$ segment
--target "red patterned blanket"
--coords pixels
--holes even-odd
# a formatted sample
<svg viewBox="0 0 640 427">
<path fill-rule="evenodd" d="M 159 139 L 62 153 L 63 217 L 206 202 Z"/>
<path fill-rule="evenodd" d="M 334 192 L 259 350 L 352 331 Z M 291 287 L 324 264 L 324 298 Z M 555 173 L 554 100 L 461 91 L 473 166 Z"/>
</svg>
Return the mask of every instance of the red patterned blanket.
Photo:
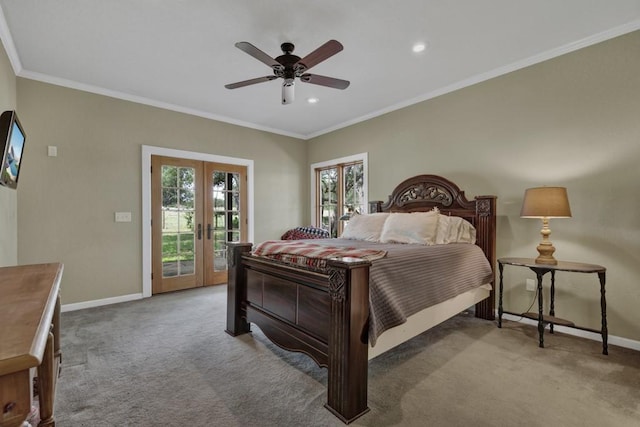
<svg viewBox="0 0 640 427">
<path fill-rule="evenodd" d="M 371 261 L 385 257 L 387 252 L 383 250 L 348 247 L 335 247 L 317 244 L 304 241 L 292 241 L 273 240 L 263 242 L 256 247 L 253 252 L 254 255 L 267 257 L 292 264 L 318 269 L 325 269 L 327 259 L 341 257 L 348 257 L 359 258 Z"/>
</svg>

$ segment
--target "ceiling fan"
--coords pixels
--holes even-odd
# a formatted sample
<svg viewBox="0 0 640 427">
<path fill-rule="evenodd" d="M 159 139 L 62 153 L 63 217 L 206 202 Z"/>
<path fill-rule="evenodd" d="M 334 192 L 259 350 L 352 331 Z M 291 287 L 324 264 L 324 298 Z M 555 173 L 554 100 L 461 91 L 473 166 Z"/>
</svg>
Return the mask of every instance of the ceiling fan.
<svg viewBox="0 0 640 427">
<path fill-rule="evenodd" d="M 342 44 L 335 40 L 330 40 L 303 58 L 292 54 L 295 46 L 291 42 L 282 43 L 281 48 L 284 54 L 274 58 L 247 42 L 239 42 L 235 44 L 236 47 L 267 65 L 273 69 L 273 75 L 265 76 L 225 85 L 226 89 L 234 89 L 255 84 L 274 80 L 278 78 L 283 78 L 282 93 L 282 104 L 290 104 L 294 99 L 294 89 L 295 77 L 304 82 L 343 90 L 349 86 L 350 81 L 320 75 L 307 73 L 309 69 L 343 50 Z"/>
</svg>

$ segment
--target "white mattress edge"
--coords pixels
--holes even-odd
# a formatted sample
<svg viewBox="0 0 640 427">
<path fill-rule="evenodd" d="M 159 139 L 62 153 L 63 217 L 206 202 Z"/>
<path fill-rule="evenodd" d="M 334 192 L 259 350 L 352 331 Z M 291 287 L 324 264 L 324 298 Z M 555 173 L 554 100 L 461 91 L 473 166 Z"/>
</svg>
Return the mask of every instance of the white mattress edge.
<svg viewBox="0 0 640 427">
<path fill-rule="evenodd" d="M 425 309 L 409 317 L 406 322 L 386 331 L 378 337 L 375 347 L 372 347 L 369 343 L 368 358 L 370 360 L 387 351 L 450 318 L 488 297 L 492 288 L 491 284 L 486 284 L 466 292 L 448 300 Z"/>
</svg>

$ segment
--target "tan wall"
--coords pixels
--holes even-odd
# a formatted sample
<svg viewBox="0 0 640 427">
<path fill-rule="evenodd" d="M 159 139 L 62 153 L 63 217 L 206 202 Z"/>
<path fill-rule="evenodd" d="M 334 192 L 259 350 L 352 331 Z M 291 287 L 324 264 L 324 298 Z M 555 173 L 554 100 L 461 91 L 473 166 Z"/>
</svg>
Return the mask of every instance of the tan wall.
<svg viewBox="0 0 640 427">
<path fill-rule="evenodd" d="M 17 86 L 21 120 L 29 136 L 19 190 L 19 260 L 21 264 L 61 260 L 65 265 L 62 299 L 64 304 L 135 294 L 142 292 L 141 145 L 147 145 L 254 160 L 255 186 L 255 237 L 258 241 L 280 236 L 284 230 L 300 224 L 308 215 L 305 203 L 308 191 L 306 160 L 306 145 L 303 141 L 102 96 L 19 78 Z M 114 223 L 115 211 L 132 211 L 132 223 Z M 47 157 L 48 145 L 57 146 L 58 157 Z"/>
<path fill-rule="evenodd" d="M 17 224 L 17 191 L 15 190 L 0 186 L 0 266 L 8 266 L 17 264 L 18 249 Z M 7 110 L 11 110 L 16 109 L 16 77 L 4 48 L 0 43 L 0 112 Z"/>
<path fill-rule="evenodd" d="M 600 264 L 607 267 L 609 332 L 614 335 L 640 340 L 640 229 L 640 54 L 640 31 L 606 42 L 313 139 L 309 143 L 309 163 L 317 162 L 361 152 L 369 152 L 369 198 L 385 200 L 396 184 L 410 176 L 423 173 L 441 174 L 457 183 L 470 195 L 493 194 L 498 195 L 498 257 L 531 257 L 537 254 L 535 247 L 540 239 L 541 223 L 537 220 L 519 218 L 524 189 L 544 185 L 567 186 L 574 218 L 551 220 L 552 237 L 558 259 Z M 599 288 L 597 276 L 559 273 L 557 279 L 556 314 L 592 328 L 600 328 Z M 522 312 L 531 304 L 534 294 L 525 290 L 524 279 L 536 277 L 529 270 L 506 267 L 505 271 L 506 289 L 505 307 L 511 311 Z"/>
</svg>

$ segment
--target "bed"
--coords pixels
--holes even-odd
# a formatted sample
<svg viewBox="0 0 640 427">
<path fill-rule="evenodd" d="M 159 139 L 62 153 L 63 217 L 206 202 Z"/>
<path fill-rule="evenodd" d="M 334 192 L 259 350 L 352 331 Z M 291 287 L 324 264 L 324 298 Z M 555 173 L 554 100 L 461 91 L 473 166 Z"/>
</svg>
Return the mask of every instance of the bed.
<svg viewBox="0 0 640 427">
<path fill-rule="evenodd" d="M 373 310 L 378 306 L 377 302 L 370 303 L 370 298 L 377 288 L 370 284 L 378 275 L 379 268 L 387 257 L 369 259 L 346 256 L 327 259 L 322 270 L 287 263 L 254 254 L 252 243 L 230 243 L 228 249 L 229 272 L 227 306 L 227 333 L 236 336 L 250 332 L 250 323 L 256 324 L 273 343 L 287 350 L 301 352 L 309 356 L 320 366 L 328 369 L 326 408 L 347 424 L 367 412 L 367 388 L 368 360 L 419 334 L 470 307 L 475 305 L 475 317 L 494 320 L 493 270 L 495 265 L 496 196 L 478 196 L 469 201 L 456 184 L 442 177 L 434 175 L 420 175 L 405 180 L 394 189 L 387 202 L 370 202 L 370 212 L 382 213 L 430 212 L 435 208 L 443 215 L 462 218 L 472 224 L 476 233 L 474 249 L 479 248 L 490 273 L 483 284 L 464 291 L 384 327 L 381 332 L 372 327 L 377 321 Z M 449 268 L 450 273 L 442 276 L 456 276 L 457 268 Z M 416 276 L 421 277 L 429 272 L 417 270 Z M 337 246 L 341 239 L 334 239 L 333 244 Z M 452 248 L 457 245 L 438 245 Z"/>
</svg>

